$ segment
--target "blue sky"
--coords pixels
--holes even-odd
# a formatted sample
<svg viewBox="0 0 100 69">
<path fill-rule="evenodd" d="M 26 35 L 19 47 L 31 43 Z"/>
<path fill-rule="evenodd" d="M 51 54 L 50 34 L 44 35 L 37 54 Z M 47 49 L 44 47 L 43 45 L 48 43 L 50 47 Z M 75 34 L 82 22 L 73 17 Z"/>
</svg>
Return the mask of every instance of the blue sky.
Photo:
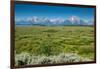
<svg viewBox="0 0 100 69">
<path fill-rule="evenodd" d="M 82 19 L 89 20 L 94 19 L 94 8 L 83 8 L 77 7 L 63 6 L 54 6 L 40 5 L 25 4 L 15 4 L 15 19 L 24 18 L 35 16 L 40 17 L 56 18 L 60 17 L 58 18 L 64 18 L 65 19 L 71 16 L 77 16 Z"/>
</svg>

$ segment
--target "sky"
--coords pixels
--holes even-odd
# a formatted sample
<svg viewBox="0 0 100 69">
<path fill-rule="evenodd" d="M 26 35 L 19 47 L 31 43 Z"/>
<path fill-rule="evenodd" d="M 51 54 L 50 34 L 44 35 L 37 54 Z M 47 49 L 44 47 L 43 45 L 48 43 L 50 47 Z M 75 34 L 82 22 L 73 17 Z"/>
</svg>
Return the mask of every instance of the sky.
<svg viewBox="0 0 100 69">
<path fill-rule="evenodd" d="M 82 8 L 78 7 L 64 6 L 53 6 L 43 5 L 39 5 L 25 4 L 15 4 L 15 19 L 25 18 L 30 17 L 37 16 L 35 17 L 40 17 L 55 18 L 61 18 L 65 19 L 71 16 L 76 16 L 80 18 L 81 19 L 90 20 L 94 19 L 94 8 L 89 8 L 83 7 L 85 8 L 81 7 Z"/>
</svg>

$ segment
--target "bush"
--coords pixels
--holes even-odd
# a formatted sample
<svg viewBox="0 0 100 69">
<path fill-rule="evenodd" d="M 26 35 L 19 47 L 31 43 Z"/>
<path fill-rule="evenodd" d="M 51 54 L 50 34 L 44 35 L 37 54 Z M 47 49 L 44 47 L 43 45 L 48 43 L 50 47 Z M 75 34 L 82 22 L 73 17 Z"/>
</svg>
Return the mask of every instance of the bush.
<svg viewBox="0 0 100 69">
<path fill-rule="evenodd" d="M 60 60 L 60 62 L 67 63 L 73 62 L 77 62 L 81 61 L 80 55 L 79 57 L 77 54 L 69 53 L 71 54 L 67 54 L 61 53 L 63 54 L 58 55 L 58 60 Z"/>
<path fill-rule="evenodd" d="M 42 57 L 38 60 L 38 64 L 50 64 L 52 61 L 50 57 L 42 56 L 44 57 Z"/>
<path fill-rule="evenodd" d="M 74 53 L 70 53 L 68 54 L 62 53 L 58 55 L 48 56 L 42 55 L 36 56 L 26 53 L 20 53 L 22 54 L 18 54 L 14 55 L 17 56 L 15 58 L 15 62 L 16 66 L 21 65 L 28 65 L 33 64 L 31 65 L 40 64 L 50 64 L 63 63 L 68 63 L 77 62 L 88 61 L 92 61 L 90 59 L 86 58 L 82 58 L 78 55 Z"/>
<path fill-rule="evenodd" d="M 15 57 L 15 65 L 25 65 L 30 64 L 31 60 L 31 55 L 28 53 L 22 53 L 20 54 L 16 54 Z"/>
</svg>

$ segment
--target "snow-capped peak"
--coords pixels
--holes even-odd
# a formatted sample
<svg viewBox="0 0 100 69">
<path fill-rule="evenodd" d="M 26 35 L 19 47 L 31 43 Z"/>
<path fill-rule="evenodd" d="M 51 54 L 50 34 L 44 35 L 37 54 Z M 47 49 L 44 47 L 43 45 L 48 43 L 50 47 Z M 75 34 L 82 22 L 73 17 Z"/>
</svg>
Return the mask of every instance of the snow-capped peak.
<svg viewBox="0 0 100 69">
<path fill-rule="evenodd" d="M 90 21 L 82 19 L 82 18 L 76 16 L 72 16 L 66 19 L 58 18 L 52 18 L 42 17 L 38 17 L 35 16 L 26 18 L 22 19 L 24 18 L 20 19 L 15 19 L 16 24 L 21 25 L 19 24 L 23 25 L 22 24 L 24 25 L 25 24 L 28 25 L 26 24 L 31 25 L 93 25 L 94 21 L 93 23 L 93 20 Z"/>
<path fill-rule="evenodd" d="M 73 24 L 75 23 L 80 24 L 80 18 L 76 16 L 72 16 L 67 19 Z"/>
</svg>

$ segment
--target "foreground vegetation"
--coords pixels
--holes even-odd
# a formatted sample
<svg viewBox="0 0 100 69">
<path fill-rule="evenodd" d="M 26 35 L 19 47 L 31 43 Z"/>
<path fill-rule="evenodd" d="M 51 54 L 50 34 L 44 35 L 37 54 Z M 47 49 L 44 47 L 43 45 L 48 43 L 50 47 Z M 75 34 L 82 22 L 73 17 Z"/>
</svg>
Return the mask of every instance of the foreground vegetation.
<svg viewBox="0 0 100 69">
<path fill-rule="evenodd" d="M 80 57 L 78 54 L 72 53 L 67 54 L 63 53 L 62 53 L 58 55 L 49 56 L 41 55 L 43 56 L 38 55 L 40 56 L 35 56 L 32 54 L 27 53 L 23 52 L 25 53 L 17 54 L 15 58 L 16 66 L 21 65 L 31 65 L 44 64 L 52 64 L 65 63 L 79 62 L 92 61 L 91 59 L 85 58 Z"/>
<path fill-rule="evenodd" d="M 16 60 L 15 64 L 17 65 L 34 64 L 42 64 L 55 63 L 59 63 L 59 62 L 63 63 L 63 61 L 67 63 L 69 62 L 73 62 L 86 61 L 93 60 L 94 58 L 94 36 L 93 32 L 94 32 L 92 25 L 91 27 L 87 26 L 16 26 L 15 31 L 15 60 Z M 26 56 L 24 55 L 23 54 L 27 53 Z M 66 54 L 68 58 L 64 58 L 66 57 Z M 71 55 L 73 56 L 70 56 Z M 63 56 L 65 57 L 62 57 Z M 30 61 L 32 62 L 29 62 Z"/>
</svg>

